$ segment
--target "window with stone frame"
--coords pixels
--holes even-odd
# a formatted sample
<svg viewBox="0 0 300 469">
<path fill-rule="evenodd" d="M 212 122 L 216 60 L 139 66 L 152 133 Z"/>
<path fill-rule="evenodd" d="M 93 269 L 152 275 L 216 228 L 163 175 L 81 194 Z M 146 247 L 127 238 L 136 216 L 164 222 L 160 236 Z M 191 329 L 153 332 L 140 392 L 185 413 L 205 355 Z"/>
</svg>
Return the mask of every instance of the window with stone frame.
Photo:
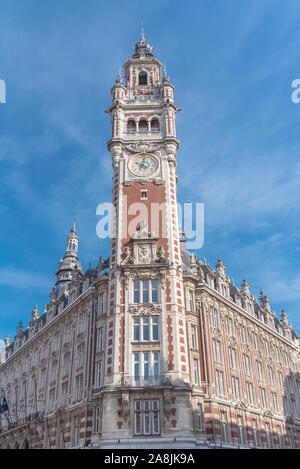
<svg viewBox="0 0 300 469">
<path fill-rule="evenodd" d="M 252 383 L 247 381 L 246 383 L 246 387 L 248 402 L 249 405 L 254 405 L 255 401 L 254 400 L 254 390 L 253 385 Z"/>
<path fill-rule="evenodd" d="M 203 407 L 202 403 L 197 402 L 196 414 L 197 418 L 196 425 L 196 429 L 202 431 L 204 431 L 204 416 Z"/>
<path fill-rule="evenodd" d="M 134 400 L 134 435 L 156 435 L 160 434 L 160 403 L 158 399 L 148 400 Z"/>
<path fill-rule="evenodd" d="M 144 351 L 140 352 L 133 352 L 133 375 L 135 384 L 139 385 L 148 383 L 151 384 L 159 383 L 160 373 L 160 351 Z"/>
<path fill-rule="evenodd" d="M 94 433 L 97 434 L 101 433 L 102 414 L 102 407 L 98 406 L 94 408 Z"/>
<path fill-rule="evenodd" d="M 255 361 L 256 365 L 256 371 L 258 380 L 263 381 L 264 381 L 264 375 L 263 371 L 262 362 L 259 360 L 257 360 Z"/>
<path fill-rule="evenodd" d="M 197 326 L 195 325 L 191 325 L 191 334 L 192 344 L 192 348 L 196 350 L 197 349 L 198 349 L 197 332 Z"/>
<path fill-rule="evenodd" d="M 103 351 L 104 343 L 104 329 L 105 328 L 101 327 L 97 330 L 97 352 L 101 352 Z"/>
<path fill-rule="evenodd" d="M 133 316 L 133 342 L 159 342 L 159 316 L 155 315 L 156 316 Z"/>
<path fill-rule="evenodd" d="M 251 364 L 249 355 L 248 355 L 244 353 L 243 354 L 242 358 L 243 356 L 244 371 L 245 375 L 250 376 L 251 376 Z"/>
<path fill-rule="evenodd" d="M 137 304 L 146 303 L 146 304 L 153 303 L 158 303 L 158 280 L 154 279 L 150 280 L 135 280 L 133 283 L 133 303 Z"/>
<path fill-rule="evenodd" d="M 216 362 L 221 363 L 223 362 L 222 351 L 222 345 L 220 341 L 215 339 L 213 339 L 212 342 L 213 353 L 214 359 Z"/>
<path fill-rule="evenodd" d="M 260 394 L 260 398 L 261 408 L 266 409 L 267 407 L 266 391 L 265 388 L 261 387 L 259 389 Z"/>
<path fill-rule="evenodd" d="M 228 347 L 229 363 L 231 368 L 236 370 L 237 369 L 238 369 L 237 353 L 235 348 L 231 346 Z"/>
<path fill-rule="evenodd" d="M 215 328 L 219 328 L 219 317 L 217 309 L 211 305 L 210 308 L 210 323 L 211 327 Z"/>
<path fill-rule="evenodd" d="M 238 401 L 240 400 L 240 385 L 239 378 L 236 376 L 232 376 L 231 378 L 232 390 L 232 394 L 233 400 Z"/>
<path fill-rule="evenodd" d="M 223 442 L 228 442 L 230 439 L 228 424 L 227 412 L 225 411 L 220 411 L 220 418 L 221 434 L 221 438 Z"/>
<path fill-rule="evenodd" d="M 225 395 L 225 390 L 224 375 L 223 371 L 217 369 L 216 372 L 216 390 L 218 395 L 223 396 Z"/>
<path fill-rule="evenodd" d="M 98 315 L 104 315 L 105 313 L 105 292 L 103 291 L 99 293 L 98 300 Z"/>
<path fill-rule="evenodd" d="M 83 397 L 83 372 L 75 377 L 75 400 L 78 401 L 82 399 Z"/>
<path fill-rule="evenodd" d="M 61 405 L 64 406 L 67 404 L 68 385 L 68 381 L 64 382 L 63 381 L 61 388 Z"/>
<path fill-rule="evenodd" d="M 102 361 L 98 361 L 96 365 L 96 374 L 95 379 L 96 387 L 100 387 L 102 384 Z"/>
<path fill-rule="evenodd" d="M 193 290 L 188 290 L 188 299 L 189 311 L 191 312 L 195 312 L 194 294 Z"/>
<path fill-rule="evenodd" d="M 77 369 L 82 367 L 84 365 L 85 355 L 85 343 L 82 343 L 77 346 L 76 364 L 76 367 Z"/>
<path fill-rule="evenodd" d="M 200 384 L 200 379 L 199 364 L 199 360 L 194 358 L 193 360 L 194 376 L 194 383 L 198 385 Z"/>
<path fill-rule="evenodd" d="M 77 415 L 73 418 L 72 433 L 72 446 L 78 446 L 80 437 L 80 417 L 81 416 Z"/>
</svg>

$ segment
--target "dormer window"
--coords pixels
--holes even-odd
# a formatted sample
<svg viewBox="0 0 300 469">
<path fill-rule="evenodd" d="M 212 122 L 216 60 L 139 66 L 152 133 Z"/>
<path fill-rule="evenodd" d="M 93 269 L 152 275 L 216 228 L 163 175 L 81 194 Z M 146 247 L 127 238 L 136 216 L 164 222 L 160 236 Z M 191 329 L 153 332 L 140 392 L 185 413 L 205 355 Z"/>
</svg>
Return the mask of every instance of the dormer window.
<svg viewBox="0 0 300 469">
<path fill-rule="evenodd" d="M 147 85 L 147 72 L 146 72 L 143 71 L 139 73 L 139 85 Z"/>
</svg>

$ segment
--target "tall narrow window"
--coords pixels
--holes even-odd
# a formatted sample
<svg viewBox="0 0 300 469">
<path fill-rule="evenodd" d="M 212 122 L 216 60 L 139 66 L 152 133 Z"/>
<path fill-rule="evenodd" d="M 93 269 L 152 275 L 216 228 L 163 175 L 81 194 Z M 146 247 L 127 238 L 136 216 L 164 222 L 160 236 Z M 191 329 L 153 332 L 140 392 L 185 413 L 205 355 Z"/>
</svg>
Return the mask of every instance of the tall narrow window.
<svg viewBox="0 0 300 469">
<path fill-rule="evenodd" d="M 102 376 L 102 363 L 100 360 L 97 364 L 97 371 L 96 382 L 96 386 L 99 387 L 101 386 Z"/>
<path fill-rule="evenodd" d="M 195 325 L 191 325 L 191 333 L 192 343 L 192 347 L 193 349 L 197 349 L 197 334 L 196 327 Z"/>
<path fill-rule="evenodd" d="M 140 303 L 140 281 L 134 281 L 134 303 Z"/>
<path fill-rule="evenodd" d="M 218 370 L 216 370 L 216 382 L 217 394 L 222 396 L 225 394 L 224 381 L 224 375 L 222 371 Z"/>
<path fill-rule="evenodd" d="M 198 430 L 204 431 L 204 421 L 203 408 L 201 403 L 198 403 L 197 406 L 197 424 Z"/>
<path fill-rule="evenodd" d="M 133 320 L 133 340 L 136 341 L 140 341 L 140 318 L 138 317 L 134 317 Z"/>
<path fill-rule="evenodd" d="M 222 411 L 221 412 L 221 417 L 220 415 L 221 423 L 221 435 L 222 441 L 227 442 L 228 440 L 227 423 L 227 416 L 226 412 Z"/>
<path fill-rule="evenodd" d="M 244 444 L 244 432 L 243 417 L 240 415 L 237 420 L 239 433 L 239 442 L 240 444 Z"/>
<path fill-rule="evenodd" d="M 101 433 L 100 432 L 100 424 L 101 418 L 100 407 L 96 407 L 95 410 L 95 417 L 94 430 L 95 434 Z"/>
<path fill-rule="evenodd" d="M 105 296 L 104 292 L 102 292 L 99 294 L 98 301 L 98 313 L 99 315 L 103 315 L 105 310 Z"/>
<path fill-rule="evenodd" d="M 160 353 L 158 352 L 153 352 L 153 375 L 156 381 L 159 377 L 160 373 Z"/>
<path fill-rule="evenodd" d="M 149 379 L 150 371 L 149 352 L 143 352 L 143 376 L 145 380 L 147 380 Z"/>
<path fill-rule="evenodd" d="M 158 341 L 159 339 L 159 318 L 158 316 L 154 316 L 151 318 L 152 322 L 152 340 L 154 341 Z"/>
<path fill-rule="evenodd" d="M 150 340 L 150 336 L 149 331 L 150 331 L 149 326 L 149 317 L 143 317 L 143 341 L 148 341 Z"/>
<path fill-rule="evenodd" d="M 133 354 L 134 362 L 134 377 L 135 381 L 139 381 L 140 377 L 140 355 L 139 353 L 135 353 Z"/>
<path fill-rule="evenodd" d="M 193 361 L 194 365 L 194 378 L 195 384 L 199 384 L 199 364 L 198 359 L 194 359 Z"/>
<path fill-rule="evenodd" d="M 98 331 L 98 346 L 97 351 L 99 352 L 103 351 L 103 328 L 100 328 Z"/>
<path fill-rule="evenodd" d="M 258 445 L 257 432 L 257 423 L 256 419 L 252 419 L 252 424 L 253 438 L 253 442 L 255 447 L 259 446 Z"/>
<path fill-rule="evenodd" d="M 147 280 L 142 282 L 143 286 L 143 303 L 149 303 L 149 281 Z"/>
<path fill-rule="evenodd" d="M 143 71 L 139 73 L 139 85 L 147 85 L 147 72 L 146 72 Z"/>
<path fill-rule="evenodd" d="M 151 281 L 152 291 L 152 303 L 158 303 L 158 280 L 153 280 Z"/>
<path fill-rule="evenodd" d="M 190 312 L 194 312 L 194 294 L 192 290 L 189 290 L 189 308 Z"/>
</svg>

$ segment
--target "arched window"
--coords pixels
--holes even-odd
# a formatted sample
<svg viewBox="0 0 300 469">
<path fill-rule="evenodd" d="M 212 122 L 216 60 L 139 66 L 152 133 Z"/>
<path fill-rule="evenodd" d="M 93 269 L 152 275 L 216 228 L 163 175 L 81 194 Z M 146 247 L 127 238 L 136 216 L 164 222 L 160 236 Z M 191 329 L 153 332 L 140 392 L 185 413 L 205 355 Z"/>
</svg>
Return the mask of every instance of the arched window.
<svg viewBox="0 0 300 469">
<path fill-rule="evenodd" d="M 131 133 L 136 131 L 136 124 L 134 120 L 133 119 L 129 119 L 131 120 L 128 120 L 127 125 L 127 132 L 131 132 Z"/>
<path fill-rule="evenodd" d="M 139 85 L 147 85 L 147 73 L 143 71 L 139 73 Z"/>
<path fill-rule="evenodd" d="M 145 120 L 143 119 L 139 121 L 139 131 L 142 132 L 147 132 L 148 130 L 148 122 Z"/>
<path fill-rule="evenodd" d="M 28 441 L 29 440 L 25 439 L 22 445 L 22 449 L 29 449 L 29 446 Z"/>
<path fill-rule="evenodd" d="M 159 121 L 156 117 L 155 119 L 152 119 L 151 124 L 151 131 L 159 131 L 160 127 Z"/>
</svg>

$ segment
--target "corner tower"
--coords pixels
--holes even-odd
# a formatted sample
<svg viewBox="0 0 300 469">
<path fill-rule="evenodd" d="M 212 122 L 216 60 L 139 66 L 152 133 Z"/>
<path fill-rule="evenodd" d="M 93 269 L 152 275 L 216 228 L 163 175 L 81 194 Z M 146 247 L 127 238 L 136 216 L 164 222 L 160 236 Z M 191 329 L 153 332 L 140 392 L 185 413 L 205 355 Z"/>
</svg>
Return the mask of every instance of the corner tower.
<svg viewBox="0 0 300 469">
<path fill-rule="evenodd" d="M 125 80 L 124 84 L 120 73 L 111 91 L 112 103 L 108 111 L 111 117 L 112 134 L 107 146 L 112 156 L 113 176 L 113 201 L 114 211 L 111 247 L 108 316 L 105 374 L 106 385 L 125 386 L 129 394 L 124 400 L 127 406 L 122 413 L 135 415 L 135 406 L 153 405 L 164 406 L 164 400 L 170 405 L 170 386 L 180 385 L 180 392 L 189 392 L 189 375 L 181 261 L 176 192 L 176 161 L 179 142 L 176 136 L 176 113 L 180 110 L 174 102 L 174 88 L 160 62 L 152 53 L 152 48 L 143 35 L 136 45 L 134 55 L 124 64 Z M 189 398 L 181 408 L 182 414 L 177 416 L 186 428 L 190 428 Z M 134 431 L 128 419 L 118 427 L 118 435 Z M 152 405 L 139 400 L 139 393 L 147 391 L 151 393 Z M 171 426 L 170 409 L 166 410 L 167 426 Z M 107 412 L 108 421 L 104 428 L 112 428 Z M 111 395 L 106 404 L 109 410 Z M 148 434 L 141 427 L 141 434 Z M 155 434 L 155 427 L 150 431 Z M 171 430 L 176 435 L 176 428 Z"/>
</svg>

